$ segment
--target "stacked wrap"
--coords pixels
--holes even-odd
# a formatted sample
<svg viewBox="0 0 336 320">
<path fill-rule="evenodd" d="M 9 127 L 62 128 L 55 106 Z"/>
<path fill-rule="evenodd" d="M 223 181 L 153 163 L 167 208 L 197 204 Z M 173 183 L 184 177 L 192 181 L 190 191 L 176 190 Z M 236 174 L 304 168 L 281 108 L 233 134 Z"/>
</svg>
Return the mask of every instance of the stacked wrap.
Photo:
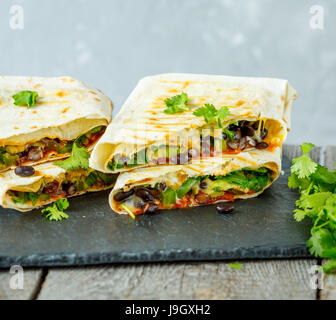
<svg viewBox="0 0 336 320">
<path fill-rule="evenodd" d="M 263 78 L 254 78 L 185 74 L 163 74 L 144 78 L 140 81 L 92 152 L 89 165 L 95 169 L 106 173 L 121 172 L 111 193 L 109 201 L 113 210 L 121 214 L 139 214 L 158 209 L 175 208 L 182 208 L 243 198 L 255 197 L 268 187 L 277 179 L 281 171 L 281 149 L 290 128 L 292 103 L 296 98 L 296 92 L 286 80 Z M 239 127 L 246 125 L 255 127 L 255 138 L 245 137 L 244 143 L 238 142 L 238 147 L 225 136 L 225 147 L 205 155 L 202 148 L 204 136 L 208 135 L 212 140 L 224 139 L 224 131 L 216 122 L 207 122 L 205 118 L 194 115 L 194 111 L 206 104 L 211 104 L 218 110 L 224 106 L 228 107 L 229 114 L 222 122 L 222 128 Z M 189 98 L 187 104 L 189 110 L 171 114 L 167 110 L 166 100 L 186 92 Z M 245 183 L 248 179 L 264 181 L 253 190 L 249 190 L 242 182 L 227 183 L 227 179 L 222 177 L 231 173 L 230 179 L 235 176 Z M 168 150 L 167 164 L 157 154 L 160 147 L 170 150 L 172 144 L 178 140 L 180 144 L 172 158 Z M 215 192 L 203 192 L 199 185 L 202 181 L 217 185 Z M 169 191 L 175 201 L 167 204 L 165 193 Z M 186 195 L 180 190 L 189 185 L 193 185 Z M 184 157 L 192 151 L 196 156 Z M 251 143 L 246 148 L 246 142 L 254 139 Z M 219 191 L 218 186 L 227 186 Z M 218 136 L 218 129 L 223 136 Z"/>
<path fill-rule="evenodd" d="M 85 138 L 85 148 L 90 152 L 111 121 L 113 105 L 110 99 L 100 91 L 77 80 L 67 77 L 51 78 L 2 76 L 0 82 L 0 203 L 3 207 L 26 211 L 64 197 L 80 194 L 89 191 L 102 190 L 112 185 L 95 185 L 85 186 L 80 190 L 72 188 L 70 194 L 60 189 L 55 187 L 55 194 L 49 193 L 49 199 L 34 199 L 32 203 L 28 196 L 37 191 L 48 182 L 61 184 L 66 174 L 74 176 L 74 172 L 85 171 L 87 176 L 91 173 L 92 178 L 95 170 L 89 169 L 74 170 L 70 173 L 54 164 L 54 160 L 67 159 L 71 154 L 74 141 L 80 137 Z M 38 95 L 36 103 L 32 106 L 25 106 L 15 105 L 14 95 L 24 91 L 36 92 Z M 27 176 L 20 176 L 12 170 L 18 166 L 33 166 L 35 174 Z M 11 197 L 9 191 L 16 196 Z"/>
</svg>

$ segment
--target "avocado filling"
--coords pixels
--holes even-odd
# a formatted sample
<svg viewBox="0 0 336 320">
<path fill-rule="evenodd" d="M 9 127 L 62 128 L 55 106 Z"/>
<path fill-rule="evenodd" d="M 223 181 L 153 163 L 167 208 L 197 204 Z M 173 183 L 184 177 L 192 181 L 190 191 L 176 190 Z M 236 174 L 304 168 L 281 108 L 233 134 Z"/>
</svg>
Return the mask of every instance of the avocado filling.
<svg viewBox="0 0 336 320">
<path fill-rule="evenodd" d="M 221 137 L 215 137 L 213 135 L 204 136 L 200 133 L 200 146 L 197 148 L 190 148 L 187 146 L 156 145 L 152 145 L 130 156 L 116 154 L 108 164 L 108 168 L 112 171 L 124 168 L 130 168 L 139 165 L 154 164 L 152 165 L 163 164 L 186 164 L 193 159 L 212 156 L 215 152 L 228 153 L 238 153 L 248 148 L 267 149 L 270 145 L 264 141 L 268 134 L 269 129 L 267 128 L 266 121 L 261 120 L 259 121 L 238 121 L 229 125 L 222 129 Z"/>
<path fill-rule="evenodd" d="M 113 185 L 116 179 L 116 175 L 112 174 L 106 174 L 98 171 L 81 169 L 79 170 L 70 172 L 66 172 L 64 178 L 61 180 L 52 179 L 54 180 L 47 179 L 43 180 L 39 189 L 37 192 L 25 192 L 13 190 L 9 190 L 7 194 L 15 204 L 23 204 L 42 205 L 47 201 L 51 200 L 55 201 L 60 198 L 65 198 L 76 194 L 85 191 L 95 190 L 101 188 L 106 188 Z"/>
<path fill-rule="evenodd" d="M 35 162 L 47 157 L 51 153 L 58 155 L 69 153 L 71 153 L 72 147 L 75 140 L 61 140 L 57 138 L 53 139 L 47 137 L 36 142 L 28 144 L 24 146 L 12 146 L 12 145 L 0 147 L 0 170 L 2 170 L 12 166 L 19 166 L 29 162 Z M 106 126 L 99 126 L 92 129 L 78 138 L 79 143 L 87 148 L 93 144 L 101 137 L 105 130 Z"/>
<path fill-rule="evenodd" d="M 154 212 L 158 209 L 185 208 L 192 206 L 204 205 L 211 204 L 218 201 L 234 201 L 237 196 L 242 195 L 251 195 L 261 191 L 270 183 L 275 179 L 275 172 L 265 167 L 255 169 L 244 169 L 232 172 L 224 176 L 210 176 L 192 177 L 185 180 L 181 185 L 169 186 L 164 182 L 158 183 L 154 186 L 145 185 L 136 187 L 127 191 L 119 191 L 114 196 L 114 200 L 121 212 L 129 210 L 135 215 L 150 212 Z"/>
</svg>

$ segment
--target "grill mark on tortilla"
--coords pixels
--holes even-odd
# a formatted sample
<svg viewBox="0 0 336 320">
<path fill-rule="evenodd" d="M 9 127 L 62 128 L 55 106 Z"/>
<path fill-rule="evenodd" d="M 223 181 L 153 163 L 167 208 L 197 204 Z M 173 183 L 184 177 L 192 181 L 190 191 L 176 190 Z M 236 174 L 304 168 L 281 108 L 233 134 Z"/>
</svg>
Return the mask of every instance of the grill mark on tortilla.
<svg viewBox="0 0 336 320">
<path fill-rule="evenodd" d="M 196 172 L 200 174 L 202 174 L 202 171 L 192 167 L 188 165 L 185 165 L 184 167 Z"/>
<path fill-rule="evenodd" d="M 66 113 L 70 108 L 71 107 L 67 107 L 65 108 L 60 112 L 62 113 Z"/>
<path fill-rule="evenodd" d="M 62 101 L 40 101 L 35 105 L 50 104 L 60 104 L 62 103 L 67 104 L 71 102 L 72 101 L 64 100 Z"/>
<path fill-rule="evenodd" d="M 243 158 L 239 156 L 236 156 L 236 159 L 241 160 L 239 161 L 245 162 L 253 166 L 257 165 L 258 164 L 254 161 Z"/>
</svg>

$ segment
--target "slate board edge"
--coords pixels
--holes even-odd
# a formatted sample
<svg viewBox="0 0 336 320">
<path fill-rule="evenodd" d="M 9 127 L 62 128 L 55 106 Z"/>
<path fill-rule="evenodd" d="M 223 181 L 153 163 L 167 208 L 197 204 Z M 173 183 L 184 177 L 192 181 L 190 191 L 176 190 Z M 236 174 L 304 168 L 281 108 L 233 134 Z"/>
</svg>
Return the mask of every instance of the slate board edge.
<svg viewBox="0 0 336 320">
<path fill-rule="evenodd" d="M 167 262 L 188 261 L 211 261 L 251 259 L 276 259 L 299 258 L 313 258 L 309 253 L 306 247 L 300 246 L 293 246 L 280 248 L 274 247 L 265 247 L 239 248 L 230 250 L 210 249 L 190 249 L 182 250 L 178 249 L 151 251 L 141 253 L 127 252 L 94 253 L 90 254 L 75 254 L 35 255 L 16 257 L 0 256 L 0 268 L 9 268 L 14 265 L 19 265 L 23 267 L 50 267 L 73 266 L 82 266 L 121 263 Z"/>
</svg>

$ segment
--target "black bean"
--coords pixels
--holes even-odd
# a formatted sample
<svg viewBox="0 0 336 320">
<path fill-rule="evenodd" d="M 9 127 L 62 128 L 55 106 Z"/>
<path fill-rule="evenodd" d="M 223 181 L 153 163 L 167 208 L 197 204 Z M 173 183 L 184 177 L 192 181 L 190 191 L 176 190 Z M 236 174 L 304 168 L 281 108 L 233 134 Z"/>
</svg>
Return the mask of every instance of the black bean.
<svg viewBox="0 0 336 320">
<path fill-rule="evenodd" d="M 167 186 L 165 182 L 163 182 L 159 184 L 158 187 L 159 191 L 163 192 L 166 188 Z"/>
<path fill-rule="evenodd" d="M 266 128 L 264 128 L 261 133 L 260 136 L 260 137 L 262 140 L 266 138 L 268 134 L 268 129 Z"/>
<path fill-rule="evenodd" d="M 54 182 L 50 182 L 43 190 L 43 193 L 46 193 L 52 195 L 57 195 L 61 192 L 64 191 L 60 189 L 60 186 L 58 182 L 56 181 L 52 181 Z"/>
<path fill-rule="evenodd" d="M 155 199 L 159 199 L 161 194 L 161 193 L 158 189 L 152 188 L 148 188 L 148 190 Z"/>
<path fill-rule="evenodd" d="M 114 200 L 118 202 L 120 202 L 128 198 L 134 194 L 134 189 L 132 189 L 126 192 L 122 191 L 121 191 L 115 194 L 114 196 Z"/>
<path fill-rule="evenodd" d="M 200 184 L 200 189 L 207 189 L 208 185 L 206 181 L 202 181 Z"/>
<path fill-rule="evenodd" d="M 156 212 L 158 208 L 158 205 L 151 203 L 150 203 L 146 209 L 144 213 L 148 214 L 152 214 Z"/>
<path fill-rule="evenodd" d="M 23 157 L 27 155 L 27 153 L 28 152 L 25 151 L 17 153 L 17 155 L 19 158 Z"/>
<path fill-rule="evenodd" d="M 136 190 L 135 195 L 142 199 L 143 201 L 148 202 L 153 202 L 155 199 L 151 193 L 145 188 L 140 188 Z"/>
<path fill-rule="evenodd" d="M 242 128 L 248 125 L 248 121 L 244 120 L 240 121 L 239 122 L 239 127 Z"/>
<path fill-rule="evenodd" d="M 261 142 L 257 144 L 256 147 L 258 149 L 264 149 L 268 148 L 269 145 L 265 142 Z"/>
<path fill-rule="evenodd" d="M 144 207 L 146 203 L 141 199 L 138 199 L 134 201 L 134 206 L 138 208 L 140 208 Z"/>
<path fill-rule="evenodd" d="M 35 169 L 33 167 L 29 166 L 17 166 L 14 171 L 16 175 L 24 177 L 28 177 L 29 176 L 34 175 L 35 171 Z"/>
<path fill-rule="evenodd" d="M 66 190 L 65 190 L 67 195 L 71 196 L 75 194 L 77 190 L 75 185 L 74 184 L 70 184 Z"/>
<path fill-rule="evenodd" d="M 239 143 L 239 146 L 241 150 L 244 150 L 247 146 L 247 141 L 246 137 L 245 137 L 241 138 L 241 139 Z"/>
<path fill-rule="evenodd" d="M 228 214 L 232 212 L 233 212 L 234 208 L 234 206 L 233 205 L 229 205 L 221 204 L 223 205 L 218 205 L 216 208 L 217 212 L 221 214 Z"/>
<path fill-rule="evenodd" d="M 259 121 L 256 121 L 252 126 L 252 127 L 254 130 L 258 130 L 259 126 Z"/>
<path fill-rule="evenodd" d="M 228 137 L 226 133 L 224 132 L 222 132 L 222 139 L 226 140 Z"/>
<path fill-rule="evenodd" d="M 32 161 L 36 161 L 40 160 L 43 156 L 43 152 L 41 148 L 42 147 L 31 147 L 29 150 L 28 155 L 28 159 Z"/>
<path fill-rule="evenodd" d="M 228 130 L 232 131 L 236 129 L 237 127 L 237 125 L 233 124 L 231 124 L 228 126 Z"/>
<path fill-rule="evenodd" d="M 250 137 L 246 137 L 246 140 L 248 144 L 252 147 L 255 147 L 257 143 L 255 139 L 254 141 L 254 139 Z"/>
<path fill-rule="evenodd" d="M 242 135 L 242 136 L 246 136 L 253 137 L 255 133 L 256 132 L 252 129 L 254 128 L 249 127 L 245 127 L 241 129 Z"/>
<path fill-rule="evenodd" d="M 238 127 L 234 132 L 234 139 L 239 140 L 242 138 L 242 134 L 240 129 Z"/>
<path fill-rule="evenodd" d="M 237 150 L 239 147 L 239 140 L 229 140 L 227 143 L 228 147 L 232 148 L 230 149 Z"/>
</svg>

